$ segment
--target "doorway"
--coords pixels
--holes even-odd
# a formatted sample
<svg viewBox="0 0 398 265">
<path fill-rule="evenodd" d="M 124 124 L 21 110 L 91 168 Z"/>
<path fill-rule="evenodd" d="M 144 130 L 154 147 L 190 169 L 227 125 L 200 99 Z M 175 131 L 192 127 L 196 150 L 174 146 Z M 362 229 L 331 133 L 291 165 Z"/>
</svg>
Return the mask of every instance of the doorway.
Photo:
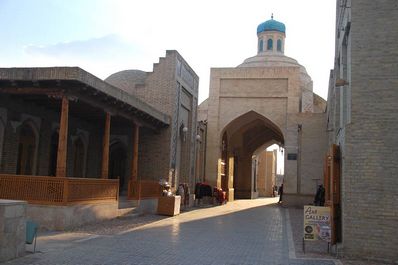
<svg viewBox="0 0 398 265">
<path fill-rule="evenodd" d="M 119 192 L 122 193 L 122 192 L 127 190 L 128 182 L 126 179 L 126 160 L 127 156 L 126 153 L 126 149 L 122 143 L 118 141 L 110 145 L 109 167 L 109 178 L 112 179 L 119 179 Z"/>
<path fill-rule="evenodd" d="M 37 140 L 33 129 L 29 124 L 25 123 L 20 129 L 18 148 L 17 164 L 17 168 L 16 173 L 19 175 L 32 175 L 34 170 L 34 160 L 36 145 Z"/>
</svg>

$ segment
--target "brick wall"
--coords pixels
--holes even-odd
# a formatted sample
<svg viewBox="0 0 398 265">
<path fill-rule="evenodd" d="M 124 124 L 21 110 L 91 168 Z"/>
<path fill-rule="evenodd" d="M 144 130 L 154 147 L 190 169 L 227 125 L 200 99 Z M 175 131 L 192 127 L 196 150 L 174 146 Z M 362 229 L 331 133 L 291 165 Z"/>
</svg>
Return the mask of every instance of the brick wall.
<svg viewBox="0 0 398 265">
<path fill-rule="evenodd" d="M 398 81 L 397 77 L 398 69 L 398 51 L 397 47 L 398 33 L 398 3 L 394 0 L 371 1 L 357 0 L 351 2 L 351 27 L 348 37 L 348 42 L 351 48 L 348 52 L 348 67 L 349 71 L 347 76 L 350 86 L 343 87 L 351 91 L 351 110 L 350 114 L 351 121 L 340 125 L 343 137 L 334 133 L 342 146 L 342 181 L 343 239 L 344 255 L 391 261 L 398 261 L 398 239 L 396 235 L 396 227 L 398 223 L 398 207 L 396 203 L 398 199 L 398 139 L 397 135 L 398 127 Z M 338 2 L 338 14 L 341 9 Z M 336 101 L 340 100 L 336 94 Z"/>
<path fill-rule="evenodd" d="M 154 64 L 153 71 L 147 74 L 145 85 L 145 93 L 136 92 L 142 100 L 166 114 L 171 116 L 171 125 L 167 128 L 155 133 L 145 130 L 141 135 L 140 157 L 141 169 L 138 170 L 142 178 L 158 180 L 160 178 L 167 178 L 169 175 L 169 169 L 174 166 L 181 171 L 178 173 L 184 176 L 179 180 L 190 183 L 194 171 L 194 166 L 195 162 L 194 157 L 196 129 L 196 119 L 197 97 L 197 84 L 198 78 L 194 72 L 180 55 L 175 51 L 166 51 L 166 57 L 159 58 L 159 63 Z M 183 114 L 187 115 L 184 124 L 188 129 L 187 137 L 185 142 L 181 142 L 179 132 Z M 194 80 L 192 84 L 187 82 L 191 81 L 186 78 L 187 72 L 193 76 Z M 188 115 L 184 112 L 183 104 L 188 104 L 191 106 L 184 106 L 189 108 Z M 177 154 L 177 149 L 182 153 L 180 162 L 177 157 L 181 154 Z M 177 147 L 178 143 L 182 145 L 180 148 Z"/>
<path fill-rule="evenodd" d="M 175 117 L 175 103 L 177 99 L 176 80 L 176 56 L 167 56 L 159 58 L 159 63 L 154 64 L 153 71 L 149 73 L 145 82 L 145 93 L 139 96 L 147 103 L 166 114 L 171 116 L 173 124 Z M 170 150 L 173 131 L 172 125 L 166 128 L 157 133 L 142 129 L 140 143 L 139 153 L 140 161 L 139 176 L 144 179 L 149 179 L 158 180 L 161 178 L 167 178 L 170 165 L 170 158 L 171 154 Z"/>
<path fill-rule="evenodd" d="M 316 184 L 323 184 L 323 162 L 327 149 L 327 138 L 325 113 L 302 113 L 298 115 L 298 123 L 301 124 L 301 129 L 299 133 L 299 155 L 298 159 L 300 160 L 300 184 L 299 190 L 301 194 L 310 195 L 315 195 L 316 191 Z"/>
<path fill-rule="evenodd" d="M 157 133 L 147 129 L 141 128 L 140 131 L 139 154 L 139 165 L 138 172 L 139 178 L 144 179 L 158 180 L 161 178 L 166 178 L 168 174 L 170 160 L 169 156 L 170 152 L 169 146 L 170 142 L 170 129 L 164 129 Z"/>
</svg>

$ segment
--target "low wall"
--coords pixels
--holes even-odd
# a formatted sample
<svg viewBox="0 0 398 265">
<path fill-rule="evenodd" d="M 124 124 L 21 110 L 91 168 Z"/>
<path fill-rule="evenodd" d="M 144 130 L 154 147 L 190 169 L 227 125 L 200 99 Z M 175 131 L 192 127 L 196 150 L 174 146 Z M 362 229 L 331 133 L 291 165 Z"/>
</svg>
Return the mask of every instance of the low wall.
<svg viewBox="0 0 398 265">
<path fill-rule="evenodd" d="M 0 200 L 0 263 L 11 259 L 16 258 L 25 254 L 26 223 L 26 211 L 27 203 L 23 201 L 4 200 Z"/>
<path fill-rule="evenodd" d="M 80 204 L 65 206 L 37 205 L 29 204 L 27 207 L 27 217 L 37 223 L 41 230 L 64 230 L 83 225 L 83 224 L 101 221 L 117 217 L 119 213 L 118 208 L 118 201 L 113 202 L 90 204 Z"/>
<path fill-rule="evenodd" d="M 290 207 L 301 207 L 305 205 L 313 204 L 314 202 L 314 196 L 316 195 L 306 194 L 283 194 L 282 198 L 284 199 L 282 201 L 283 205 Z"/>
<path fill-rule="evenodd" d="M 145 199 L 137 200 L 137 208 L 136 210 L 140 213 L 155 214 L 157 213 L 158 203 L 158 198 L 149 198 Z"/>
<path fill-rule="evenodd" d="M 232 193 L 233 193 L 235 198 L 238 199 L 255 199 L 259 197 L 259 194 L 260 193 L 249 190 L 241 191 L 234 190 Z"/>
</svg>

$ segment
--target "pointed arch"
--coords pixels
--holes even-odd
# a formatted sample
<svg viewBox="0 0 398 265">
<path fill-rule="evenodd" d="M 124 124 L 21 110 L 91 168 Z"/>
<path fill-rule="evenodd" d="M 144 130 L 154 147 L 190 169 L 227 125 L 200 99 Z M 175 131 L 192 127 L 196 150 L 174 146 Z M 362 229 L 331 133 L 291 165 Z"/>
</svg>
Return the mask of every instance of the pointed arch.
<svg viewBox="0 0 398 265">
<path fill-rule="evenodd" d="M 267 50 L 273 50 L 273 41 L 270 37 L 270 39 L 268 39 L 267 44 Z"/>
<path fill-rule="evenodd" d="M 76 136 L 72 137 L 72 141 L 73 145 L 72 144 L 73 160 L 73 177 L 86 177 L 86 164 L 87 158 L 88 140 L 84 133 L 78 131 L 78 132 Z"/>
<path fill-rule="evenodd" d="M 221 152 L 221 162 L 225 157 L 229 157 L 227 168 L 232 170 L 228 180 L 233 182 L 229 184 L 229 191 L 233 191 L 236 198 L 255 198 L 258 196 L 257 183 L 257 175 L 258 161 L 254 154 L 262 148 L 263 152 L 265 147 L 275 143 L 283 145 L 285 141 L 284 136 L 279 126 L 264 116 L 252 110 L 232 119 L 223 129 L 220 134 Z M 223 183 L 223 176 L 222 167 L 220 167 L 219 175 L 221 179 L 217 180 Z M 226 155 L 224 153 L 224 142 L 228 143 Z"/>
<path fill-rule="evenodd" d="M 28 119 L 24 122 L 18 127 L 18 148 L 16 168 L 16 174 L 21 175 L 34 175 L 36 172 L 37 157 L 38 149 L 39 135 L 39 131 L 35 125 L 33 121 Z"/>
<path fill-rule="evenodd" d="M 283 40 L 279 39 L 277 41 L 277 51 L 280 51 L 281 53 L 282 49 L 282 41 Z"/>
<path fill-rule="evenodd" d="M 282 130 L 274 122 L 262 115 L 255 111 L 251 110 L 237 117 L 232 120 L 225 126 L 221 132 L 220 137 L 223 137 L 224 132 L 228 131 L 228 139 L 231 139 L 236 132 L 241 131 L 247 126 L 252 127 L 257 124 L 262 125 L 268 129 L 272 132 L 274 137 L 271 141 L 275 143 L 283 145 L 285 140 L 284 141 L 284 136 Z"/>
<path fill-rule="evenodd" d="M 259 50 L 258 48 L 259 52 L 263 52 L 263 46 L 264 44 L 262 38 L 259 42 Z"/>
</svg>

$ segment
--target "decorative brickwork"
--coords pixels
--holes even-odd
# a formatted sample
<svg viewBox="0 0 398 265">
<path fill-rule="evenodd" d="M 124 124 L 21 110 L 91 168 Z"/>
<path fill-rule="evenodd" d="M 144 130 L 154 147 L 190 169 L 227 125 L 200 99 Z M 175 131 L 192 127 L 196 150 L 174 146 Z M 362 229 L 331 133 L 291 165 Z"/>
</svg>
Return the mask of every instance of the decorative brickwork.
<svg viewBox="0 0 398 265">
<path fill-rule="evenodd" d="M 147 165 L 152 163 L 152 166 L 139 167 L 139 175 L 142 179 L 155 180 L 159 180 L 160 178 L 169 179 L 172 183 L 174 187 L 181 181 L 190 183 L 193 189 L 192 177 L 195 170 L 195 148 L 196 126 L 196 114 L 198 90 L 198 77 L 182 57 L 177 51 L 167 51 L 166 56 L 159 59 L 159 62 L 154 64 L 152 72 L 144 72 L 137 70 L 127 70 L 111 75 L 106 81 L 137 97 L 161 112 L 171 116 L 171 122 L 169 127 L 156 134 L 145 129 L 141 135 L 139 155 L 140 164 Z M 189 129 L 186 136 L 181 135 L 180 127 L 183 123 Z M 153 161 L 158 161 L 154 164 L 153 165 Z M 184 137 L 185 141 L 181 141 Z"/>
</svg>

